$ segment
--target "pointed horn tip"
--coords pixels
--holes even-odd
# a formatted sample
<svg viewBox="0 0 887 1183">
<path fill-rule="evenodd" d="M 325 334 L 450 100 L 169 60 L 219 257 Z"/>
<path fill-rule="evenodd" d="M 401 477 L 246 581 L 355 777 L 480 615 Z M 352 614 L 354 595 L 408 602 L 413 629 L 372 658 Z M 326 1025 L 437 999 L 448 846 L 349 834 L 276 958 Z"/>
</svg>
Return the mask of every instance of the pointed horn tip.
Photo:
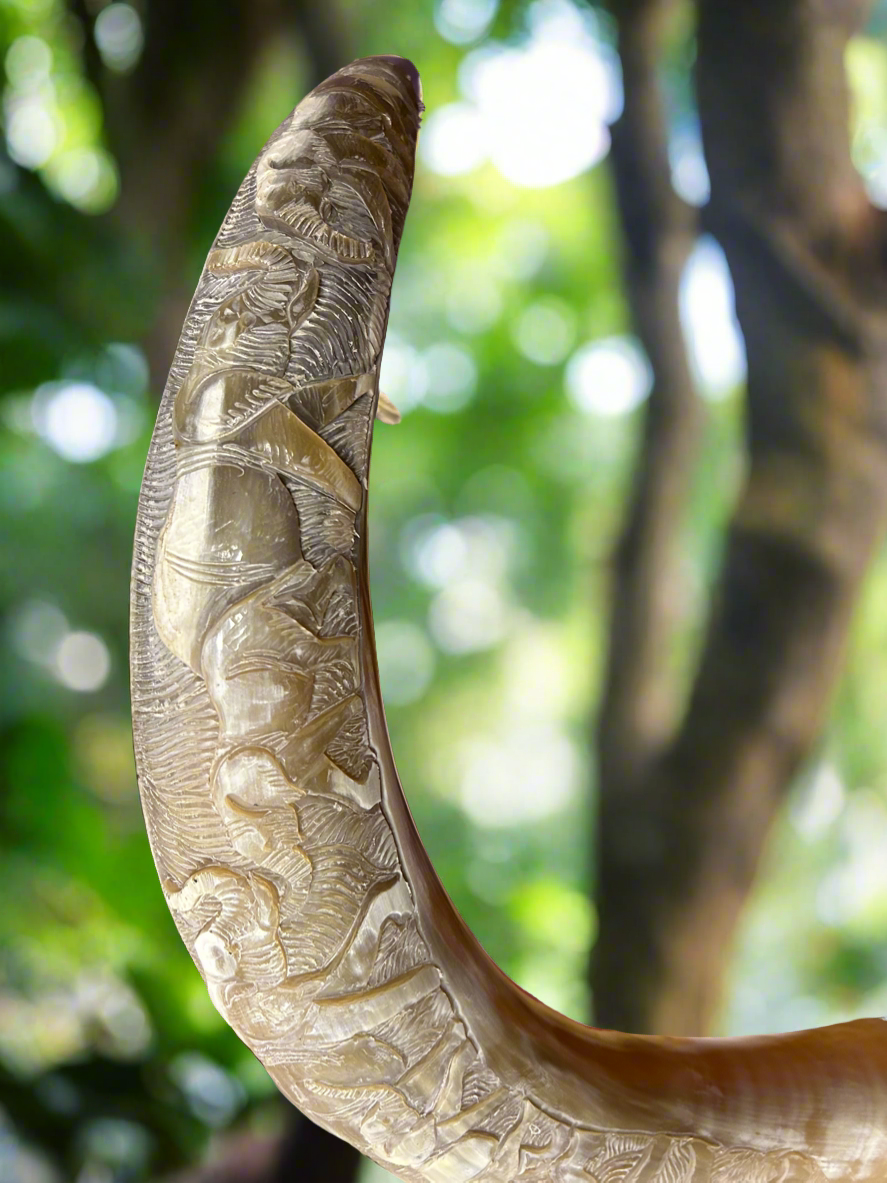
<svg viewBox="0 0 887 1183">
<path fill-rule="evenodd" d="M 423 109 L 422 85 L 418 69 L 411 60 L 397 55 L 374 55 L 376 56 L 360 59 L 367 64 L 382 63 L 395 72 L 399 79 L 405 86 L 408 92 L 412 94 L 420 110 Z"/>
</svg>

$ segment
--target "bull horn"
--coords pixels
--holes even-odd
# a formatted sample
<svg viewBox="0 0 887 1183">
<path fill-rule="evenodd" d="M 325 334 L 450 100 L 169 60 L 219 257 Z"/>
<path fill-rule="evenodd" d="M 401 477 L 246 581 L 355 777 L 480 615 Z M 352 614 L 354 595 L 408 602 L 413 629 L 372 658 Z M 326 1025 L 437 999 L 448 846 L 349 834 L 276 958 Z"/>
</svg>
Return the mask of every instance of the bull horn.
<svg viewBox="0 0 887 1183">
<path fill-rule="evenodd" d="M 510 981 L 488 957 L 451 904 L 420 841 L 398 779 L 386 730 L 374 648 L 366 550 L 368 444 L 379 401 L 378 374 L 392 280 L 382 253 L 353 250 L 386 222 L 368 215 L 382 190 L 392 210 L 384 255 L 395 259 L 408 199 L 390 179 L 414 153 L 422 103 L 417 71 L 402 58 L 380 57 L 358 61 L 335 74 L 277 130 L 241 187 L 220 231 L 184 327 L 158 416 L 140 497 L 132 583 L 132 700 L 139 783 L 151 845 L 175 921 L 224 1018 L 255 1052 L 284 1094 L 309 1116 L 406 1180 L 434 1183 L 826 1183 L 882 1183 L 887 1176 L 887 1023 L 874 1019 L 767 1037 L 707 1040 L 639 1036 L 585 1027 L 547 1008 Z M 374 155 L 338 186 L 332 153 L 322 153 L 327 182 L 303 192 L 297 169 L 272 230 L 256 213 L 256 174 L 281 137 L 322 145 L 329 135 L 340 148 L 354 119 L 353 153 L 371 141 Z M 243 436 L 203 445 L 173 438 L 173 407 L 180 386 L 201 382 L 209 370 L 252 393 Z M 280 460 L 290 415 L 351 468 L 362 491 L 356 511 L 293 477 Z M 260 284 L 274 334 L 252 315 L 216 328 L 212 351 L 199 348 L 212 313 L 250 284 Z M 326 420 L 310 402 L 323 382 L 353 378 L 359 395 Z M 285 329 L 280 312 L 311 268 L 319 278 L 314 306 Z M 293 385 L 285 404 L 243 380 L 250 368 Z M 362 172 L 370 177 L 360 203 L 353 200 Z M 192 668 L 175 653 L 199 653 Z"/>
</svg>

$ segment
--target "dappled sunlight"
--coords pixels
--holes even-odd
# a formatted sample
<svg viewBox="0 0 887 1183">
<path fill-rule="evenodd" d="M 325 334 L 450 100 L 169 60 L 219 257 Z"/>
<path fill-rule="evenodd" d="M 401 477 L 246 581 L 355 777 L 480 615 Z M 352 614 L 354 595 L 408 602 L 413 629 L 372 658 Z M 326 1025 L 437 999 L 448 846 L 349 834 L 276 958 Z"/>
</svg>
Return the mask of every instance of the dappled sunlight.
<svg viewBox="0 0 887 1183">
<path fill-rule="evenodd" d="M 887 921 L 887 861 L 883 858 L 887 838 L 887 802 L 879 795 L 858 788 L 843 809 L 835 808 L 835 819 L 840 818 L 839 832 L 842 849 L 842 860 L 819 885 L 816 898 L 818 915 L 824 923 L 848 928 L 851 932 L 876 937 Z"/>
<path fill-rule="evenodd" d="M 23 32 L 9 43 L 4 61 L 7 84 L 2 94 L 7 149 L 13 161 L 28 169 L 39 170 L 56 195 L 86 213 L 102 213 L 111 207 L 117 198 L 119 185 L 116 163 L 102 142 L 101 118 L 94 95 L 80 72 L 77 52 L 60 19 L 65 9 L 60 0 L 47 0 L 34 25 L 39 32 Z M 121 11 L 126 10 L 138 21 L 136 11 L 126 4 L 113 4 L 101 14 L 96 25 L 105 29 L 110 54 L 122 52 L 119 32 Z M 130 27 L 127 53 L 130 66 L 136 61 L 142 44 L 136 44 Z M 20 21 L 22 14 L 12 14 L 12 28 Z"/>
<path fill-rule="evenodd" d="M 537 0 L 530 8 L 528 39 L 519 47 L 488 43 L 465 58 L 460 74 L 465 101 L 430 110 L 420 143 L 424 161 L 432 170 L 448 177 L 470 172 L 488 158 L 506 180 L 527 188 L 545 188 L 571 179 L 601 160 L 610 145 L 607 124 L 617 116 L 621 102 L 621 85 L 612 53 L 600 41 L 593 16 L 561 0 Z"/>
<path fill-rule="evenodd" d="M 553 725 L 525 724 L 513 730 L 506 728 L 500 736 L 466 741 L 459 752 L 458 762 L 463 768 L 459 789 L 459 801 L 462 808 L 476 825 L 491 828 L 511 828 L 538 821 L 560 812 L 571 805 L 578 787 L 579 755 L 566 733 Z"/>
<path fill-rule="evenodd" d="M 488 153 L 486 131 L 481 114 L 473 104 L 464 101 L 444 105 L 428 115 L 423 126 L 421 144 L 422 159 L 433 172 L 446 177 L 459 176 L 472 171 L 486 160 Z"/>
<path fill-rule="evenodd" d="M 3 1057 L 32 1072 L 66 1061 L 82 1052 L 96 1039 L 120 1058 L 136 1057 L 145 1051 L 151 1036 L 150 1024 L 143 1007 L 135 992 L 119 979 L 99 970 L 80 974 L 74 981 L 64 986 L 60 983 L 33 999 L 9 994 L 0 997 L 0 1051 Z"/>
<path fill-rule="evenodd" d="M 412 575 L 430 587 L 441 588 L 468 574 L 492 581 L 502 580 L 520 543 L 519 533 L 513 522 L 490 514 L 447 522 L 437 518 L 417 519 L 410 523 L 404 534 L 403 545 L 404 562 Z"/>
<path fill-rule="evenodd" d="M 408 524 L 402 538 L 402 555 L 406 568 L 414 578 L 436 592 L 429 606 L 428 619 L 430 633 L 444 653 L 458 654 L 487 649 L 497 644 L 509 633 L 514 621 L 514 610 L 507 584 L 508 569 L 519 542 L 519 534 L 514 525 L 506 519 L 488 515 L 448 522 L 436 518 L 416 519 Z"/>
<path fill-rule="evenodd" d="M 523 826 L 561 813 L 574 803 L 582 777 L 582 754 L 570 732 L 570 723 L 575 707 L 576 683 L 568 643 L 568 634 L 523 617 L 503 649 L 499 662 L 499 722 L 493 731 L 467 738 L 456 756 L 460 768 L 459 803 L 473 823 L 486 829 L 506 829 Z"/>
</svg>

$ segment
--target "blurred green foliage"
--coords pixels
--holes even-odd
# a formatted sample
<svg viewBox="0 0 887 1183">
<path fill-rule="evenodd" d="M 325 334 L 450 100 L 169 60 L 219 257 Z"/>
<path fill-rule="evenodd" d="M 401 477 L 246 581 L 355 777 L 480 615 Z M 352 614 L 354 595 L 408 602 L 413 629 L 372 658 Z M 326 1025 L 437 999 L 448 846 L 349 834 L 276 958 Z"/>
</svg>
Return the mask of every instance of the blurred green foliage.
<svg viewBox="0 0 887 1183">
<path fill-rule="evenodd" d="M 138 61 L 141 6 L 88 4 L 86 27 L 58 0 L 0 0 L 0 54 L 5 66 L 4 124 L 8 153 L 0 156 L 0 669 L 0 1177 L 106 1183 L 147 1178 L 195 1160 L 216 1133 L 238 1122 L 259 1128 L 274 1121 L 273 1091 L 263 1071 L 217 1017 L 168 917 L 146 843 L 131 758 L 127 674 L 128 575 L 136 499 L 160 386 L 141 348 L 157 319 L 162 286 L 147 254 L 116 215 L 121 177 L 105 133 L 102 104 L 83 67 L 88 38 L 96 38 L 107 70 L 124 74 Z M 382 673 L 394 749 L 420 831 L 450 894 L 491 955 L 526 988 L 580 1019 L 589 1013 L 584 969 L 596 922 L 589 894 L 594 783 L 588 742 L 606 632 L 607 567 L 636 448 L 643 365 L 633 356 L 619 274 L 619 238 L 601 142 L 598 163 L 562 183 L 523 187 L 486 159 L 454 173 L 468 123 L 448 150 L 442 122 L 421 151 L 413 206 L 402 248 L 383 373 L 404 422 L 376 430 L 372 488 L 371 564 Z M 853 633 L 849 664 L 828 734 L 777 832 L 739 944 L 724 1028 L 769 1031 L 887 1010 L 887 709 L 887 554 L 873 566 Z M 466 61 L 539 35 L 544 5 L 340 0 L 345 55 L 403 52 L 421 67 L 430 130 L 440 109 L 467 102 Z M 260 145 L 308 87 L 310 45 L 271 36 L 211 168 L 200 179 L 176 278 L 192 288 L 225 208 Z M 710 391 L 704 442 L 682 540 L 685 576 L 673 662 L 689 670 L 741 461 L 741 383 Z M 876 197 L 887 192 L 887 53 L 877 37 L 887 21 L 879 6 L 868 34 L 854 41 L 848 61 L 856 98 L 855 149 Z M 689 31 L 677 37 L 666 71 L 676 144 L 693 135 Z M 603 405 L 585 387 L 578 361 L 592 349 L 631 387 L 623 404 Z M 600 15 L 585 31 L 610 69 L 609 23 Z M 728 331 L 689 312 L 690 337 Z"/>
</svg>

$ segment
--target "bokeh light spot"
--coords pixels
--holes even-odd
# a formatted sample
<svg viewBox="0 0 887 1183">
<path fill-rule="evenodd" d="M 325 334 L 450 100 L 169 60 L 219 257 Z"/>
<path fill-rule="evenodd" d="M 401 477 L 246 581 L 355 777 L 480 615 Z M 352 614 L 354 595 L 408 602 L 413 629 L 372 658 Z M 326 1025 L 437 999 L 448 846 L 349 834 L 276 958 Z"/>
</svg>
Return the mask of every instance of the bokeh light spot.
<svg viewBox="0 0 887 1183">
<path fill-rule="evenodd" d="M 35 427 L 39 433 L 54 450 L 65 459 L 75 463 L 84 463 L 96 460 L 108 452 L 114 445 L 118 422 L 117 412 L 113 401 L 95 385 L 85 382 L 72 382 L 42 386 L 35 396 L 33 410 Z"/>
<path fill-rule="evenodd" d="M 629 337 L 614 337 L 589 343 L 578 350 L 569 361 L 566 374 L 567 390 L 572 401 L 581 410 L 608 417 L 621 416 L 635 409 L 649 394 L 652 378 L 649 363 L 641 350 Z"/>
<path fill-rule="evenodd" d="M 575 332 L 575 318 L 569 307 L 561 301 L 551 298 L 546 298 L 530 304 L 520 315 L 513 326 L 513 338 L 518 349 L 527 358 L 539 365 L 554 365 L 564 360 L 573 343 Z"/>
<path fill-rule="evenodd" d="M 559 812 L 568 805 L 576 790 L 578 779 L 578 758 L 573 744 L 564 732 L 557 727 L 529 725 L 508 735 L 504 741 L 479 740 L 468 745 L 466 764 L 460 790 L 460 802 L 463 809 L 475 824 L 484 827 L 509 827 L 537 821 Z"/>
<path fill-rule="evenodd" d="M 170 1065 L 170 1075 L 181 1090 L 191 1111 L 207 1125 L 213 1128 L 221 1128 L 228 1125 L 245 1100 L 243 1085 L 220 1066 L 199 1052 L 187 1051 L 175 1056 Z"/>
<path fill-rule="evenodd" d="M 821 763 L 810 778 L 803 795 L 792 803 L 792 816 L 796 829 L 808 840 L 813 840 L 828 829 L 839 817 L 845 805 L 846 797 L 844 784 L 836 768 L 831 763 Z"/>
<path fill-rule="evenodd" d="M 499 0 L 439 0 L 435 8 L 434 22 L 438 32 L 451 43 L 461 45 L 471 43 L 483 36 L 495 16 Z"/>
<path fill-rule="evenodd" d="M 487 155 L 486 135 L 482 117 L 475 107 L 465 102 L 455 102 L 436 109 L 428 117 L 423 127 L 419 143 L 421 158 L 433 172 L 443 176 L 456 176 L 469 173 L 483 163 Z"/>
<path fill-rule="evenodd" d="M 95 41 L 104 62 L 113 71 L 123 73 L 132 68 L 140 56 L 144 40 L 141 18 L 135 8 L 126 3 L 112 3 L 103 9 L 96 18 L 94 29 Z"/>
<path fill-rule="evenodd" d="M 408 621 L 386 621 L 380 623 L 376 629 L 377 656 L 384 702 L 393 705 L 405 705 L 416 701 L 424 694 L 433 677 L 435 666 L 434 650 L 425 632 L 418 626 Z"/>
<path fill-rule="evenodd" d="M 53 112 L 41 99 L 34 97 L 13 104 L 7 119 L 6 136 L 9 155 L 16 163 L 31 169 L 37 169 L 47 162 L 58 144 L 59 136 L 58 124 Z"/>
<path fill-rule="evenodd" d="M 685 201 L 694 206 L 701 207 L 708 199 L 710 192 L 710 182 L 698 128 L 693 126 L 682 128 L 671 137 L 669 143 L 669 155 L 672 183 L 676 191 Z"/>
<path fill-rule="evenodd" d="M 422 403 L 428 388 L 428 375 L 424 361 L 416 349 L 394 333 L 389 333 L 386 339 L 380 369 L 380 388 L 396 405 L 402 416 L 408 413 Z"/>
<path fill-rule="evenodd" d="M 111 664 L 109 651 L 104 641 L 93 632 L 75 631 L 67 634 L 57 647 L 54 662 L 55 673 L 59 681 L 69 689 L 79 692 L 94 692 L 104 685 L 109 675 Z"/>
<path fill-rule="evenodd" d="M 713 239 L 707 237 L 698 242 L 689 258 L 682 277 L 680 293 L 681 317 L 694 369 L 705 394 L 714 399 L 725 397 L 743 380 L 746 370 L 745 346 L 735 315 L 732 278 L 723 252 Z"/>
<path fill-rule="evenodd" d="M 473 397 L 477 383 L 477 368 L 472 355 L 463 347 L 452 343 L 443 342 L 431 346 L 424 352 L 423 359 L 427 375 L 427 389 L 424 400 L 426 407 L 439 413 L 452 413 L 462 409 Z"/>
<path fill-rule="evenodd" d="M 610 146 L 607 123 L 617 116 L 622 100 L 621 82 L 614 54 L 599 38 L 594 18 L 565 0 L 537 0 L 529 9 L 530 36 L 521 47 L 488 43 L 466 56 L 459 77 L 468 102 L 452 104 L 430 114 L 424 134 L 423 157 L 431 169 L 447 176 L 472 171 L 487 155 L 502 176 L 517 186 L 543 188 L 570 180 L 598 162 Z M 463 41 L 474 40 L 486 24 L 470 24 L 467 14 L 485 15 L 483 0 L 444 0 L 438 8 L 438 28 L 447 13 L 452 14 L 450 39 L 458 40 L 457 25 L 466 30 Z"/>
<path fill-rule="evenodd" d="M 496 245 L 496 267 L 502 276 L 512 280 L 527 281 L 533 278 L 543 266 L 548 255 L 549 235 L 545 226 L 537 221 L 517 218 L 506 222 L 499 233 Z"/>
<path fill-rule="evenodd" d="M 81 212 L 95 214 L 104 212 L 112 206 L 118 194 L 119 184 L 116 166 L 112 157 L 102 147 L 80 147 L 63 152 L 51 164 L 51 179 L 62 197 Z"/>
<path fill-rule="evenodd" d="M 485 580 L 467 576 L 449 582 L 432 601 L 429 612 L 429 623 L 432 634 L 442 650 L 454 654 L 463 654 L 488 648 L 498 643 L 506 635 L 509 625 L 509 614 L 499 588 Z"/>
<path fill-rule="evenodd" d="M 447 319 L 453 328 L 467 335 L 481 334 L 491 328 L 502 314 L 502 299 L 497 284 L 479 269 L 459 276 L 454 282 L 447 298 Z"/>
<path fill-rule="evenodd" d="M 33 91 L 49 79 L 52 66 L 52 53 L 50 47 L 42 38 L 32 35 L 23 35 L 14 40 L 7 51 L 5 62 L 6 73 L 12 87 L 21 92 Z"/>
<path fill-rule="evenodd" d="M 68 622 L 60 609 L 50 602 L 39 600 L 29 600 L 20 605 L 10 615 L 7 626 L 11 644 L 25 659 L 36 664 L 48 664 L 53 661 L 59 645 L 68 632 Z"/>
</svg>

